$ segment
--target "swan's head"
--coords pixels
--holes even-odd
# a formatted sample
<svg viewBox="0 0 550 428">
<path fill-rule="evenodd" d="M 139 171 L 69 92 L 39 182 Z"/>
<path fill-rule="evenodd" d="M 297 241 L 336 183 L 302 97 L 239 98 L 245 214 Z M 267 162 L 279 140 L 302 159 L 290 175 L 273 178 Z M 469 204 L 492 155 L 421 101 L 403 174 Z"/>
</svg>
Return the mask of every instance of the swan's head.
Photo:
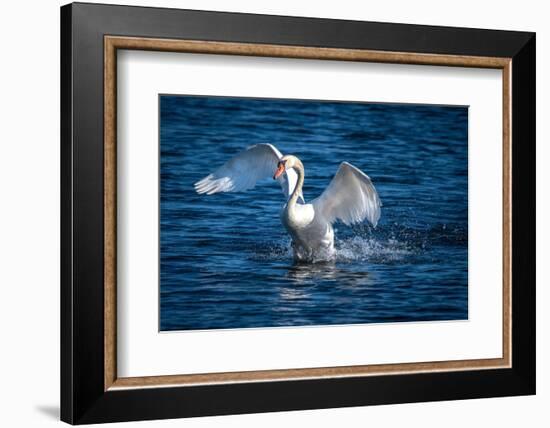
<svg viewBox="0 0 550 428">
<path fill-rule="evenodd" d="M 279 161 L 277 165 L 277 169 L 274 174 L 273 179 L 277 179 L 287 170 L 293 168 L 299 167 L 304 168 L 301 162 L 296 156 L 292 155 L 284 155 Z"/>
</svg>

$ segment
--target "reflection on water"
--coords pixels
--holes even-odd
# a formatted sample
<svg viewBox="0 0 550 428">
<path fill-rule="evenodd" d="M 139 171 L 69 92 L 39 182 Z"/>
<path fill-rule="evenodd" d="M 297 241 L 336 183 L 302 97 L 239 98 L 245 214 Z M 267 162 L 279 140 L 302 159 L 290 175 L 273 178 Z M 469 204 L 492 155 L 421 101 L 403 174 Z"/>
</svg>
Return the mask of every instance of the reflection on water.
<svg viewBox="0 0 550 428">
<path fill-rule="evenodd" d="M 324 281 L 337 280 L 346 286 L 367 286 L 369 281 L 368 272 L 360 270 L 359 271 L 346 268 L 346 265 L 338 266 L 336 261 L 329 261 L 310 264 L 311 263 L 295 263 L 287 271 L 286 277 L 290 279 L 293 284 L 298 285 L 316 285 L 320 280 Z"/>
<path fill-rule="evenodd" d="M 279 295 L 282 301 L 290 300 L 303 299 L 308 299 L 311 295 L 306 287 L 301 288 L 299 287 L 284 287 L 279 290 Z"/>
<path fill-rule="evenodd" d="M 160 122 L 160 329 L 168 330 L 234 328 L 467 319 L 468 197 L 467 108 L 455 107 L 319 102 L 199 97 L 162 96 Z M 211 195 L 197 195 L 192 184 L 240 151 L 256 142 L 271 142 L 284 153 L 297 155 L 305 165 L 304 197 L 308 202 L 323 192 L 342 161 L 349 161 L 371 177 L 383 203 L 381 219 L 376 230 L 364 223 L 353 227 L 335 224 L 336 258 L 330 263 L 294 264 L 289 238 L 280 222 L 279 213 L 284 202 L 280 188 L 271 180 L 266 180 L 247 192 Z"/>
</svg>

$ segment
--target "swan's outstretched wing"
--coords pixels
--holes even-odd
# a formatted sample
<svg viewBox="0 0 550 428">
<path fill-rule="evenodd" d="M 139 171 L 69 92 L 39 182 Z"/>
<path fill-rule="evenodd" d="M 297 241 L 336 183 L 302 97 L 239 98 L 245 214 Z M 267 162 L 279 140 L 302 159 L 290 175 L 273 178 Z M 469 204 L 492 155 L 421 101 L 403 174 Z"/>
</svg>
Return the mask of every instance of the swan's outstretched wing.
<svg viewBox="0 0 550 428">
<path fill-rule="evenodd" d="M 380 217 L 380 211 L 381 203 L 378 194 L 369 177 L 360 170 L 347 162 L 343 162 L 329 185 L 319 197 L 312 201 L 315 211 L 321 214 L 327 221 L 332 222 L 339 220 L 348 225 L 358 223 L 362 221 L 366 218 L 375 227 Z"/>
<path fill-rule="evenodd" d="M 193 185 L 198 193 L 205 193 L 209 195 L 220 192 L 232 192 L 245 191 L 254 188 L 258 181 L 267 178 L 271 178 L 274 174 L 277 168 L 277 164 L 282 155 L 272 144 L 257 144 L 248 148 L 231 159 L 215 171 Z M 288 170 L 285 174 L 281 175 L 277 180 L 280 184 L 287 199 L 294 189 L 297 182 L 297 173 L 293 170 Z"/>
</svg>

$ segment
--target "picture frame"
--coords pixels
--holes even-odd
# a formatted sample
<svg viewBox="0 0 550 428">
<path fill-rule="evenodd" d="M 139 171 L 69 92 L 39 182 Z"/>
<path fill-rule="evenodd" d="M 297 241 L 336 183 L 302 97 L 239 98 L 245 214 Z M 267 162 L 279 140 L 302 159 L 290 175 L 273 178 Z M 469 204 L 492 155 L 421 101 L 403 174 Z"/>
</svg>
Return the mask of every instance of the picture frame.
<svg viewBox="0 0 550 428">
<path fill-rule="evenodd" d="M 61 7 L 61 420 L 73 424 L 78 424 L 352 406 L 535 394 L 535 33 L 227 13 L 75 3 Z M 333 367 L 320 367 L 165 376 L 123 377 L 117 376 L 117 241 L 117 151 L 117 55 L 118 50 L 131 50 L 380 63 L 454 66 L 502 70 L 503 94 L 503 159 L 486 159 L 487 164 L 503 165 L 503 259 L 502 358 Z"/>
</svg>

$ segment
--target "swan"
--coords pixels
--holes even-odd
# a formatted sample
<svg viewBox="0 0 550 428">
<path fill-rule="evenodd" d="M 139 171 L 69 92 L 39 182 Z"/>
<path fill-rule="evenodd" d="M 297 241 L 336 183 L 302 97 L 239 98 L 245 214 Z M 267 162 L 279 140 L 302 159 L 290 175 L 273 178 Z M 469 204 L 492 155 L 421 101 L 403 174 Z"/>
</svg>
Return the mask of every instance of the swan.
<svg viewBox="0 0 550 428">
<path fill-rule="evenodd" d="M 331 182 L 321 195 L 309 203 L 305 202 L 302 191 L 305 173 L 303 164 L 299 158 L 293 155 L 283 155 L 275 146 L 265 143 L 252 145 L 232 158 L 212 173 L 195 183 L 194 187 L 197 193 L 209 195 L 221 192 L 233 192 L 244 191 L 254 188 L 259 180 L 271 177 L 281 185 L 286 201 L 280 213 L 281 222 L 291 237 L 295 261 L 324 261 L 332 259 L 335 253 L 333 223 L 340 221 L 347 225 L 357 224 L 367 219 L 375 228 L 380 217 L 381 202 L 377 192 L 369 177 L 359 169 L 347 162 L 342 162 Z"/>
</svg>

